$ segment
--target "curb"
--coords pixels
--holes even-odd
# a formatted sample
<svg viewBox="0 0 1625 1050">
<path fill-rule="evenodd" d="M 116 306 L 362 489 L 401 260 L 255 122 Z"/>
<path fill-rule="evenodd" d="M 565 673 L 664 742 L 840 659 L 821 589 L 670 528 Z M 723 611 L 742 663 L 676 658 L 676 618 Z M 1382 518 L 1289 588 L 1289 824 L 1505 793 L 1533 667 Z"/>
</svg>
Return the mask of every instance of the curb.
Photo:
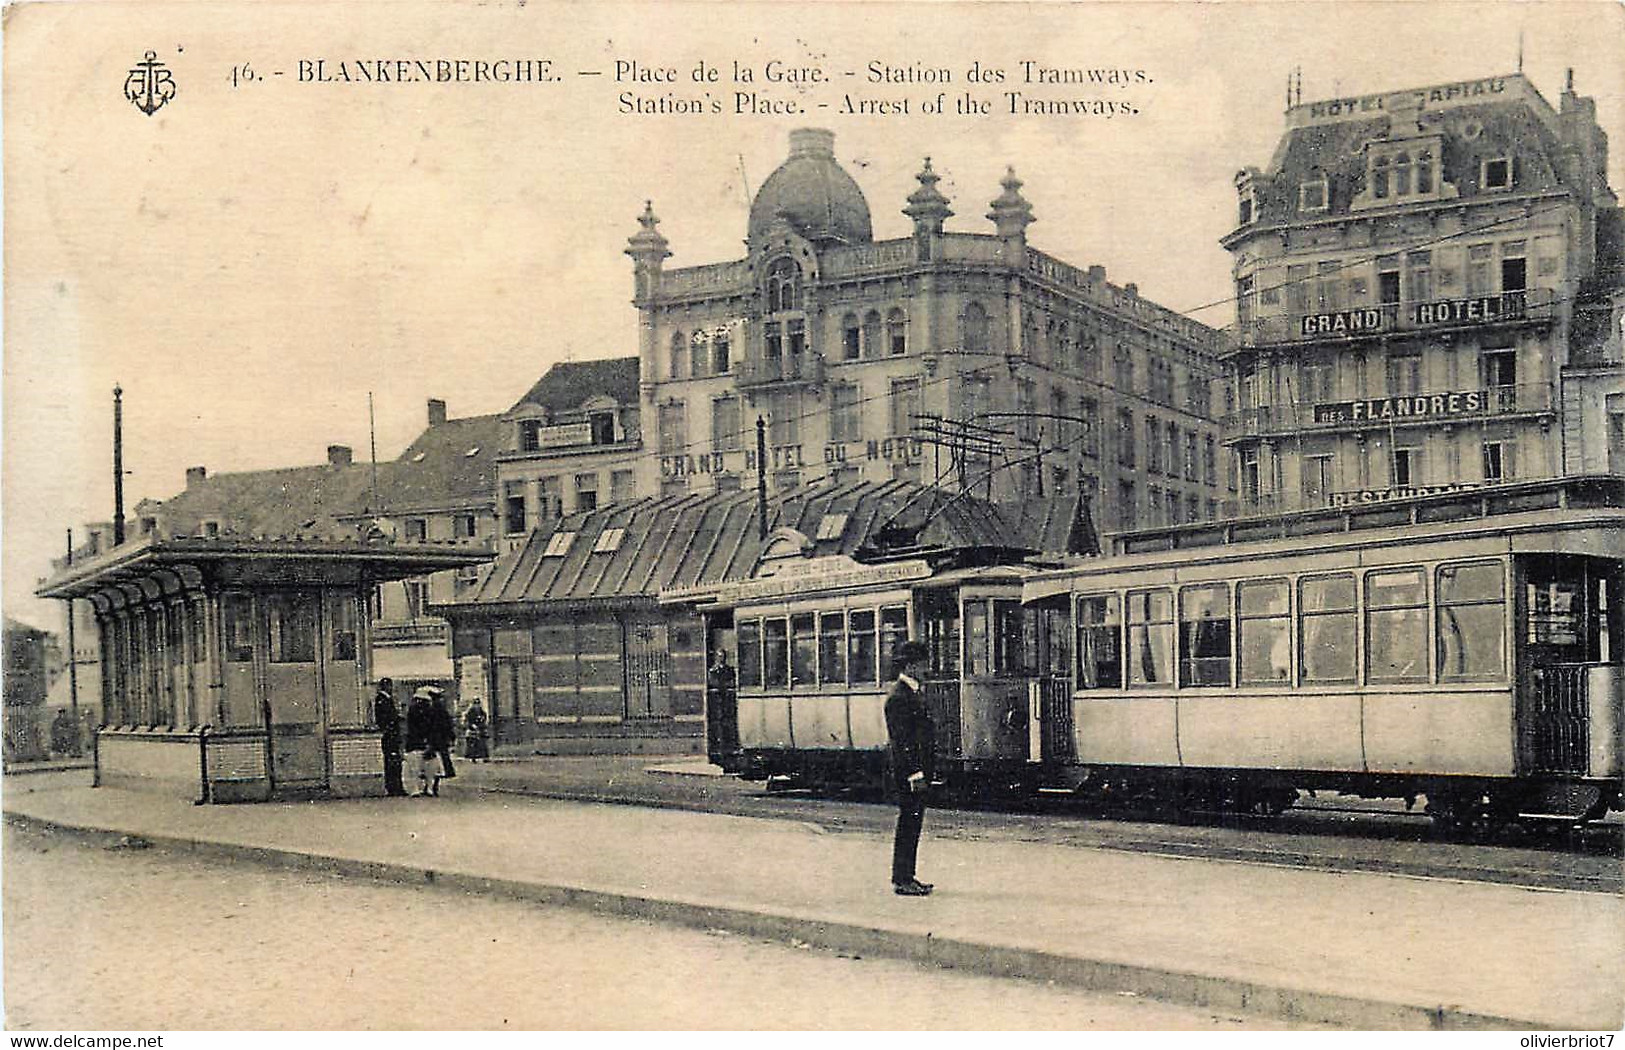
<svg viewBox="0 0 1625 1050">
<path fill-rule="evenodd" d="M 557 884 L 527 882 L 386 862 L 360 860 L 277 848 L 164 835 L 132 835 L 114 830 L 73 824 L 7 811 L 4 822 L 20 829 L 61 833 L 100 847 L 146 845 L 216 859 L 249 861 L 283 869 L 323 872 L 353 878 L 479 894 L 707 930 L 722 930 L 765 940 L 795 941 L 840 954 L 880 956 L 987 976 L 1036 980 L 1099 992 L 1124 993 L 1182 1005 L 1263 1015 L 1357 1030 L 1522 1030 L 1554 1027 L 1554 1023 L 1474 1013 L 1446 1005 L 1430 1007 L 1266 985 L 1235 978 L 1208 975 L 1010 947 L 757 910 Z"/>
</svg>

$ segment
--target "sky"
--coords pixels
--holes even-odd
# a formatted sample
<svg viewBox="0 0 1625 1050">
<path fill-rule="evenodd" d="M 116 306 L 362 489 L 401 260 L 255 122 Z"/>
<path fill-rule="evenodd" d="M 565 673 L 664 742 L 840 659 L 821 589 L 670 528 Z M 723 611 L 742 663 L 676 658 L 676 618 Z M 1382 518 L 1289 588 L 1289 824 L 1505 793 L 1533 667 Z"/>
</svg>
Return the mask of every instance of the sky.
<svg viewBox="0 0 1625 1050">
<path fill-rule="evenodd" d="M 1281 133 L 1288 70 L 1301 68 L 1304 101 L 1509 74 L 1519 65 L 1554 106 L 1568 66 L 1614 139 L 1610 183 L 1625 188 L 1625 17 L 1618 3 L 791 3 L 599 4 L 201 3 L 23 3 L 4 9 L 4 345 L 0 563 L 4 612 L 51 628 L 61 613 L 31 594 L 73 527 L 112 517 L 111 388 L 124 388 L 126 505 L 179 492 L 189 465 L 219 473 L 322 462 L 329 443 L 368 453 L 368 393 L 374 395 L 378 457 L 391 459 L 424 428 L 426 398 L 445 398 L 453 417 L 504 411 L 553 363 L 636 353 L 637 322 L 626 242 L 649 198 L 679 267 L 740 257 L 750 194 L 783 159 L 793 127 L 832 128 L 837 156 L 868 196 L 877 240 L 910 232 L 901 209 L 927 154 L 956 213 L 949 230 L 992 232 L 985 214 L 1008 164 L 1037 215 L 1028 243 L 1080 266 L 1104 264 L 1110 280 L 1216 327 L 1229 322 L 1230 258 L 1217 244 L 1235 217 L 1234 173 L 1267 164 Z M 357 60 L 454 61 L 549 60 L 548 83 L 345 83 Z M 125 77 L 148 49 L 172 72 L 176 96 L 149 117 L 123 97 Z M 1003 90 L 1036 98 L 1109 100 L 1138 112 L 1111 117 L 1011 114 Z M 1129 70 L 1126 87 L 1023 85 L 1023 61 L 1059 69 Z M 714 96 L 726 111 L 699 116 L 621 113 L 622 91 L 648 98 Z M 869 83 L 870 63 L 907 70 L 947 68 L 950 83 Z M 734 113 L 736 89 L 805 107 L 799 115 Z M 765 83 L 766 63 L 819 70 L 828 83 Z M 909 114 L 843 113 L 846 98 L 910 102 Z M 618 62 L 676 74 L 676 83 L 617 80 Z M 966 91 L 993 105 L 986 116 L 950 112 Z M 1001 86 L 967 82 L 971 65 L 1006 70 Z M 735 60 L 757 74 L 754 84 L 730 83 Z M 720 70 L 716 83 L 693 81 L 700 61 Z M 945 90 L 948 115 L 920 111 Z"/>
</svg>

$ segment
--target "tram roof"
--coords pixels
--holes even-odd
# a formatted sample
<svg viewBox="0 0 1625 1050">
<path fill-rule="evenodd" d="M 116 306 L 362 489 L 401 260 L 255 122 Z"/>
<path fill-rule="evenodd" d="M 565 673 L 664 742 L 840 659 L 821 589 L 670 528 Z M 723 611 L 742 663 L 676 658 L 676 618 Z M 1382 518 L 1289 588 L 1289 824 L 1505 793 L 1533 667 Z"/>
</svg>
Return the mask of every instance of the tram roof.
<svg viewBox="0 0 1625 1050">
<path fill-rule="evenodd" d="M 1443 549 L 1487 538 L 1504 537 L 1506 550 L 1608 554 L 1619 557 L 1625 549 L 1625 478 L 1604 476 L 1531 482 L 1451 497 L 1386 506 L 1382 516 L 1341 515 L 1344 527 L 1334 530 L 1323 526 L 1334 518 L 1323 516 L 1307 523 L 1291 518 L 1252 519 L 1172 530 L 1159 530 L 1108 536 L 1109 554 L 1038 572 L 1024 585 L 1024 600 L 1032 601 L 1071 590 L 1077 578 L 1139 572 L 1162 574 L 1193 566 L 1244 562 L 1269 563 L 1268 571 L 1286 571 L 1293 559 L 1331 552 L 1415 548 L 1427 545 Z"/>
</svg>

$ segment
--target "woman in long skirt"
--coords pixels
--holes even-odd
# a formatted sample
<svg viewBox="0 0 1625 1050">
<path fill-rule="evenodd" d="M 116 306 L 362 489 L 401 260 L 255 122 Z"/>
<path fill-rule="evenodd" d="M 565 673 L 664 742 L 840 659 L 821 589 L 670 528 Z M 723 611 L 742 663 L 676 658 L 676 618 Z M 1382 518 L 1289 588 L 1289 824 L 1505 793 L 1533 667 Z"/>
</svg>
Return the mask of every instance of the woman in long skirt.
<svg viewBox="0 0 1625 1050">
<path fill-rule="evenodd" d="M 489 726 L 489 719 L 480 699 L 476 697 L 465 713 L 464 719 L 465 741 L 465 755 L 471 762 L 489 758 L 487 738 Z"/>
</svg>

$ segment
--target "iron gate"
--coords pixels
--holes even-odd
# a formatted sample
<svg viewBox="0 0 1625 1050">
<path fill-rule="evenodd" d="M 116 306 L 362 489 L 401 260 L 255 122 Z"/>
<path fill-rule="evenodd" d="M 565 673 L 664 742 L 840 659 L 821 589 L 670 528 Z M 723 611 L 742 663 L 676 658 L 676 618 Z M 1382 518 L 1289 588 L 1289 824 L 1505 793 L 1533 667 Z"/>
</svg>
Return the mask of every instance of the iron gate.
<svg viewBox="0 0 1625 1050">
<path fill-rule="evenodd" d="M 1070 679 L 1063 676 L 1049 676 L 1040 678 L 1041 758 L 1044 763 L 1066 763 L 1075 760 L 1076 752 L 1072 712 L 1072 688 Z"/>
</svg>

